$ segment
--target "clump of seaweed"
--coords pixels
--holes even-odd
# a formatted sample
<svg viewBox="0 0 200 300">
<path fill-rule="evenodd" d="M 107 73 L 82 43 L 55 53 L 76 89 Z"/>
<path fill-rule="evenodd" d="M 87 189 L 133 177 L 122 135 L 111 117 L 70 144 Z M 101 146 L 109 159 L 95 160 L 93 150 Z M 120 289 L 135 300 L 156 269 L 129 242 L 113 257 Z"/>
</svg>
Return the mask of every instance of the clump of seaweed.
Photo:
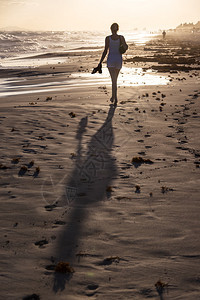
<svg viewBox="0 0 200 300">
<path fill-rule="evenodd" d="M 76 115 L 74 112 L 70 112 L 69 115 L 72 119 L 73 118 L 77 116 Z"/>
<path fill-rule="evenodd" d="M 161 189 L 161 191 L 163 194 L 169 191 L 174 191 L 174 189 L 164 186 L 162 186 Z"/>
<path fill-rule="evenodd" d="M 23 300 L 40 300 L 40 296 L 34 293 L 35 294 L 25 296 L 24 298 L 23 296 Z"/>
<path fill-rule="evenodd" d="M 45 139 L 41 134 L 38 138 L 41 140 L 45 140 Z"/>
<path fill-rule="evenodd" d="M 40 167 L 38 165 L 38 168 L 37 166 L 33 175 L 35 178 L 39 176 L 38 175 L 40 172 Z"/>
<path fill-rule="evenodd" d="M 5 166 L 7 165 L 0 164 L 0 169 L 5 170 L 9 168 L 10 167 Z"/>
<path fill-rule="evenodd" d="M 48 101 L 53 100 L 51 99 L 53 98 L 48 96 L 46 99 L 46 101 Z"/>
<path fill-rule="evenodd" d="M 163 282 L 160 280 L 158 280 L 155 284 L 156 289 L 160 297 L 162 297 L 163 293 L 168 286 L 168 284 Z"/>
<path fill-rule="evenodd" d="M 136 190 L 135 191 L 136 193 L 140 193 L 141 189 L 142 188 L 138 185 L 136 185 L 135 188 Z"/>
<path fill-rule="evenodd" d="M 111 186 L 107 186 L 106 188 L 106 192 L 111 193 L 113 190 Z"/>
<path fill-rule="evenodd" d="M 29 167 L 32 167 L 34 164 L 34 160 L 32 160 L 31 162 L 30 160 Z"/>
<path fill-rule="evenodd" d="M 14 164 L 18 164 L 20 159 L 21 158 L 13 158 L 11 162 Z"/>
<path fill-rule="evenodd" d="M 55 272 L 62 273 L 74 273 L 75 271 L 70 265 L 68 262 L 62 262 L 62 261 L 58 263 L 55 267 Z"/>
<path fill-rule="evenodd" d="M 40 167 L 39 166 L 35 168 L 37 169 L 35 170 L 37 174 L 38 173 L 40 172 Z"/>
<path fill-rule="evenodd" d="M 28 169 L 27 166 L 22 166 L 19 171 L 18 175 L 21 176 L 22 176 L 26 173 Z"/>
<path fill-rule="evenodd" d="M 41 247 L 42 247 L 47 244 L 48 244 L 48 242 L 45 238 L 44 240 L 42 240 L 35 242 L 35 245 Z"/>
<path fill-rule="evenodd" d="M 135 163 L 133 162 L 138 163 L 154 163 L 149 159 L 144 159 L 141 157 L 133 157 L 132 159 L 132 163 Z"/>
<path fill-rule="evenodd" d="M 137 167 L 138 167 L 142 164 L 154 164 L 152 163 L 154 162 L 149 159 L 145 159 L 141 157 L 133 157 L 131 161 L 134 166 Z"/>
</svg>

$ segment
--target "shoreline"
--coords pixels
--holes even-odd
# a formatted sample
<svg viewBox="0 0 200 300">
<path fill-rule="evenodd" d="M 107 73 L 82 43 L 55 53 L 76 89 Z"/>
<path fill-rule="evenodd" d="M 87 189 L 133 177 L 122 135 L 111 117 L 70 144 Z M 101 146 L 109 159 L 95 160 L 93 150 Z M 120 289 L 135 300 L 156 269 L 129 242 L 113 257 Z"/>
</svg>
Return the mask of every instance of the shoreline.
<svg viewBox="0 0 200 300">
<path fill-rule="evenodd" d="M 26 77 L 21 77 L 21 70 L 20 73 L 20 77 L 10 77 L 8 80 L 3 78 L 0 81 L 1 90 L 0 94 L 0 98 L 10 96 L 25 94 L 60 91 L 66 92 L 70 90 L 77 89 L 85 86 L 85 87 L 89 88 L 95 86 L 99 88 L 102 86 L 109 88 L 111 85 L 109 73 L 106 67 L 103 67 L 103 74 L 91 74 L 87 68 L 82 72 L 69 72 L 56 71 L 53 75 L 46 70 L 43 74 L 36 71 L 29 71 L 22 74 L 26 74 Z M 156 72 L 152 72 L 151 69 L 143 71 L 143 68 L 130 68 L 124 66 L 119 77 L 118 82 L 118 87 L 120 88 L 124 86 L 128 87 L 128 86 L 132 87 L 148 85 L 166 85 L 170 83 L 169 78 L 166 76 L 160 75 Z"/>
</svg>

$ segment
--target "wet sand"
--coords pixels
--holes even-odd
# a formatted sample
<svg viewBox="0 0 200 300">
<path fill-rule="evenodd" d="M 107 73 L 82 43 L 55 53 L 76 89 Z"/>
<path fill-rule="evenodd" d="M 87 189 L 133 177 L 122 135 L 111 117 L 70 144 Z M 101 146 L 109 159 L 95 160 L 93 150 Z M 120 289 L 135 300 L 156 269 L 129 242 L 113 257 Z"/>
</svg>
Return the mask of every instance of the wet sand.
<svg viewBox="0 0 200 300">
<path fill-rule="evenodd" d="M 1 263 L 1 299 L 8 299 L 147 299 L 198 299 L 200 291 L 199 257 L 200 259 L 199 224 L 200 144 L 199 138 L 200 96 L 200 77 L 197 54 L 193 64 L 185 63 L 175 65 L 196 68 L 191 70 L 170 70 L 166 72 L 162 69 L 158 74 L 169 79 L 166 85 L 120 85 L 118 107 L 110 106 L 111 86 L 95 79 L 97 84 L 78 86 L 64 90 L 38 92 L 43 83 L 65 81 L 68 75 L 71 81 L 74 73 L 87 74 L 96 64 L 97 55 L 91 54 L 86 60 L 75 56 L 67 63 L 26 70 L 1 71 L 1 78 L 9 78 L 26 79 L 26 91 L 28 84 L 35 85 L 36 93 L 17 94 L 18 81 L 15 86 L 16 94 L 0 97 L 1 151 L 0 171 L 1 187 Z M 125 67 L 143 68 L 144 74 L 155 65 L 163 67 L 175 64 L 156 61 L 141 61 L 143 57 L 154 57 L 156 47 L 163 58 L 167 48 L 182 48 L 180 41 L 164 40 L 157 40 L 145 46 L 148 50 L 132 45 L 125 59 Z M 182 55 L 191 58 L 186 47 L 183 54 L 178 53 L 180 59 Z M 134 56 L 142 58 L 136 62 Z"/>
</svg>

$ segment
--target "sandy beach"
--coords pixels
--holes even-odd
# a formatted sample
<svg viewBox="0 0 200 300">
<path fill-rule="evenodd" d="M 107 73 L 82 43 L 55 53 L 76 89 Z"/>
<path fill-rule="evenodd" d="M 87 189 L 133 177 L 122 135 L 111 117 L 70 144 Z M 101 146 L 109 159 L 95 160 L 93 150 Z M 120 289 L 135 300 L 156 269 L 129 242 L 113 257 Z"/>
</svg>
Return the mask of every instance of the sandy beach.
<svg viewBox="0 0 200 300">
<path fill-rule="evenodd" d="M 124 69 L 119 77 L 118 106 L 110 105 L 111 87 L 104 62 L 103 74 L 94 75 L 90 74 L 100 58 L 101 50 L 66 54 L 66 62 L 25 69 L 0 69 L 2 88 L 0 95 L 0 136 L 1 224 L 0 267 L 1 271 L 0 299 L 65 299 L 69 300 L 98 299 L 185 299 L 200 299 L 200 217 L 199 195 L 200 177 L 200 142 L 199 138 L 200 122 L 200 64 L 198 39 L 184 40 L 175 36 L 164 39 L 157 38 L 142 46 L 129 45 L 129 49 L 124 58 Z M 65 56 L 61 53 L 54 56 Z"/>
</svg>

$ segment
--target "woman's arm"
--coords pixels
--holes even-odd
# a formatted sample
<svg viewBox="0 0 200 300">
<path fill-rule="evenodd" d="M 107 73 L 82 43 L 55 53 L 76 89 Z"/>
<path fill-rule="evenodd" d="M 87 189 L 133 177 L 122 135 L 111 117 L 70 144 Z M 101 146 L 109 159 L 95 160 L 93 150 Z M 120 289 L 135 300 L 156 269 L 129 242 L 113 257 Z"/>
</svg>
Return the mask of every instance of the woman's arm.
<svg viewBox="0 0 200 300">
<path fill-rule="evenodd" d="M 105 40 L 105 46 L 101 59 L 100 58 L 100 63 L 98 64 L 102 64 L 102 63 L 107 54 L 109 46 L 109 37 L 107 36 Z"/>
</svg>

